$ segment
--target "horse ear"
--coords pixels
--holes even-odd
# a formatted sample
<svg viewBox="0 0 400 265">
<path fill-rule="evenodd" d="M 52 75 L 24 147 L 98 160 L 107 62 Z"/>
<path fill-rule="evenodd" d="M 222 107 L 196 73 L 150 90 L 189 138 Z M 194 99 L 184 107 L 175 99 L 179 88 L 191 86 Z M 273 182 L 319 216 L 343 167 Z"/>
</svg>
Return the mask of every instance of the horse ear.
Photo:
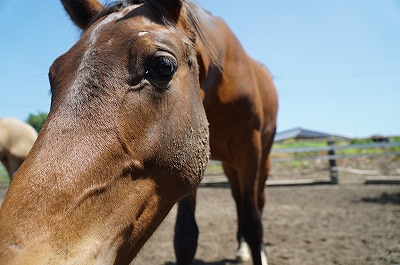
<svg viewBox="0 0 400 265">
<path fill-rule="evenodd" d="M 71 19 L 79 28 L 84 29 L 88 26 L 90 21 L 103 10 L 106 8 L 100 3 L 96 0 L 61 0 L 62 4 L 69 15 Z"/>
</svg>

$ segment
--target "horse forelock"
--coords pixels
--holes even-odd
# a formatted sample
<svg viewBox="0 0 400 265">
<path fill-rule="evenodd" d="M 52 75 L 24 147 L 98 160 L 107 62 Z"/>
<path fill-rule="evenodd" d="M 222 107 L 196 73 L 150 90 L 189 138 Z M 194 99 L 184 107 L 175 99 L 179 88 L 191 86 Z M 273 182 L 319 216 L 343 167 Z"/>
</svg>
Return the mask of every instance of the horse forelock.
<svg viewBox="0 0 400 265">
<path fill-rule="evenodd" d="M 191 1 L 183 1 L 182 6 L 181 15 L 179 18 L 184 24 L 188 25 L 204 47 L 207 54 L 212 62 L 219 67 L 221 66 L 221 59 L 218 53 L 217 41 L 213 41 L 215 38 L 214 34 L 215 30 L 215 26 L 213 18 L 211 14 L 195 3 Z M 174 21 L 164 13 L 164 9 L 159 6 L 158 0 L 123 0 L 121 1 L 117 1 L 110 4 L 90 22 L 88 27 L 94 23 L 94 22 L 103 17 L 111 14 L 131 5 L 138 5 L 147 3 L 156 14 L 160 17 L 164 24 L 172 26 L 176 25 L 178 21 Z M 167 6 L 173 4 L 173 1 L 165 1 Z M 170 9 L 174 8 L 171 5 Z M 184 32 L 187 34 L 191 32 Z"/>
</svg>

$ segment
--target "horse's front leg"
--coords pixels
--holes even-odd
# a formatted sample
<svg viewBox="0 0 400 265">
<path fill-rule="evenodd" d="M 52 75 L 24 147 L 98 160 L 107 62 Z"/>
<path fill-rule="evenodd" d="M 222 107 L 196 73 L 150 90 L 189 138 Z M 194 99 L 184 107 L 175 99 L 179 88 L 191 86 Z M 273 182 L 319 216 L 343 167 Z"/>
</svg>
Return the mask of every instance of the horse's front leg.
<svg viewBox="0 0 400 265">
<path fill-rule="evenodd" d="M 254 150 L 250 150 L 250 152 L 244 152 L 246 155 L 240 158 L 241 163 L 237 163 L 237 165 L 233 166 L 223 162 L 224 171 L 230 182 L 231 190 L 237 206 L 238 222 L 238 228 L 237 237 L 239 245 L 237 253 L 237 259 L 240 261 L 246 261 L 252 258 L 254 265 L 267 265 L 267 259 L 266 250 L 263 241 L 263 226 L 261 220 L 261 210 L 263 198 L 258 197 L 264 194 L 259 191 L 264 190 L 257 186 L 265 183 L 257 183 L 261 177 L 258 177 L 259 171 L 259 163 L 257 162 L 260 158 L 259 154 Z"/>
<path fill-rule="evenodd" d="M 192 263 L 197 248 L 198 232 L 198 227 L 195 219 L 196 191 L 190 194 L 181 200 L 178 204 L 178 210 L 176 222 L 175 226 L 174 247 L 177 265 L 188 265 Z"/>
</svg>

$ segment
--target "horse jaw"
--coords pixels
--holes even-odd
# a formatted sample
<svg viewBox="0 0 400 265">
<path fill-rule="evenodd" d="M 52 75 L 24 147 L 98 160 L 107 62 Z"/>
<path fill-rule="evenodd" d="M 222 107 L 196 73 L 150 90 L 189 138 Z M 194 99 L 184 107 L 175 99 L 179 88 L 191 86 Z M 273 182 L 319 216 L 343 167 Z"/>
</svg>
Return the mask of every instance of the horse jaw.
<svg viewBox="0 0 400 265">
<path fill-rule="evenodd" d="M 0 256 L 0 264 L 16 265 L 21 264 L 30 264 L 34 265 L 45 264 L 64 264 L 68 265 L 79 264 L 85 265 L 94 264 L 129 264 L 140 249 L 172 207 L 171 203 L 166 205 L 161 199 L 161 195 L 156 192 L 156 184 L 148 180 L 138 180 L 137 189 L 141 191 L 141 199 L 137 199 L 135 204 L 121 202 L 114 205 L 116 213 L 124 212 L 123 216 L 109 214 L 100 216 L 101 222 L 92 220 L 93 225 L 87 226 L 87 220 L 82 220 L 81 224 L 64 224 L 58 228 L 56 223 L 51 228 L 49 224 L 42 224 L 42 229 L 38 233 L 29 235 L 13 234 L 13 238 L 4 238 L 0 239 L 1 250 L 5 250 Z M 80 208 L 90 207 L 91 196 L 83 195 L 70 210 L 71 217 Z M 21 238 L 26 236 L 33 240 L 26 244 Z M 74 229 L 65 229 L 66 225 L 73 225 Z M 59 233 L 63 230 L 74 231 L 68 233 Z M 71 218 L 66 215 L 63 219 Z M 84 229 L 79 231 L 81 225 Z M 90 219 L 90 214 L 86 218 Z"/>
</svg>

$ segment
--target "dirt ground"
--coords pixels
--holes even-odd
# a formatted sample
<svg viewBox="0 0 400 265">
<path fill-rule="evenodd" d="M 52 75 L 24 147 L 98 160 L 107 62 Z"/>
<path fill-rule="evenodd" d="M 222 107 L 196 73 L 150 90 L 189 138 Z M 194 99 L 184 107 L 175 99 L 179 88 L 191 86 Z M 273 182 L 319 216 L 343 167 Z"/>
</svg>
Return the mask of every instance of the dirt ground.
<svg viewBox="0 0 400 265">
<path fill-rule="evenodd" d="M 358 264 L 365 265 L 400 264 L 400 185 L 376 185 L 342 184 L 329 186 L 268 187 L 267 205 L 263 217 L 263 222 L 265 227 L 264 236 L 266 242 L 270 265 Z M 199 265 L 207 264 L 214 265 L 236 264 L 235 259 L 236 243 L 235 239 L 236 227 L 236 220 L 234 204 L 230 194 L 229 188 L 201 187 L 198 192 L 197 219 L 200 231 L 199 244 L 194 264 Z M 172 244 L 173 236 L 173 226 L 176 212 L 174 208 L 150 240 L 144 247 L 132 264 L 173 265 L 175 261 Z M 0 198 L 4 197 L 5 188 L 0 190 Z"/>
<path fill-rule="evenodd" d="M 392 185 L 346 185 L 333 186 L 268 187 L 268 200 L 263 217 L 263 222 L 265 227 L 264 236 L 271 265 L 358 264 L 362 265 L 371 264 L 400 264 L 400 186 Z M 213 265 L 238 264 L 234 261 L 236 246 L 235 236 L 236 230 L 236 220 L 234 204 L 230 194 L 229 188 L 219 188 L 201 187 L 198 192 L 197 219 L 200 231 L 199 244 L 194 264 L 208 264 Z M 172 245 L 173 235 L 173 226 L 176 212 L 174 208 L 132 264 L 173 265 L 175 260 Z"/>
</svg>

